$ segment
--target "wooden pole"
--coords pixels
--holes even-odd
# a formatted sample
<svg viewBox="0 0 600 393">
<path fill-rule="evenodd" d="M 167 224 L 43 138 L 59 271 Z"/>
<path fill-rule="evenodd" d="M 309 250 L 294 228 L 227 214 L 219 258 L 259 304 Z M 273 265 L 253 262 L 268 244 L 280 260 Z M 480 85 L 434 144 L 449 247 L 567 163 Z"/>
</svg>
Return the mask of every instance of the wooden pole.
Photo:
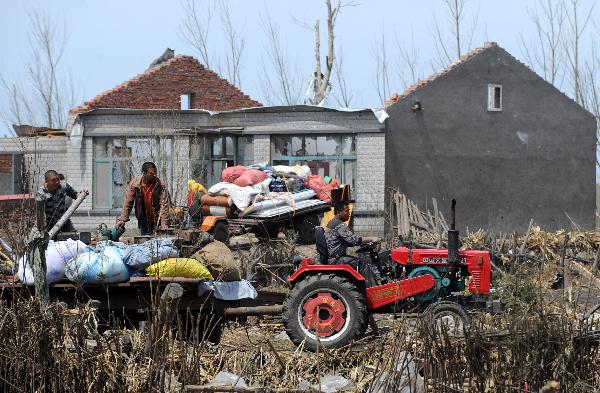
<svg viewBox="0 0 600 393">
<path fill-rule="evenodd" d="M 80 205 L 90 192 L 86 191 L 81 191 L 71 205 L 65 212 L 57 222 L 50 230 L 48 234 L 48 238 L 51 239 L 59 232 L 62 227 Z"/>
<path fill-rule="evenodd" d="M 29 246 L 29 263 L 33 262 L 33 266 L 35 293 L 41 308 L 44 309 L 49 305 L 49 289 L 46 278 L 46 273 L 47 269 L 46 265 L 45 254 L 48 242 L 48 237 L 46 236 L 45 207 L 45 202 L 42 198 L 38 196 L 35 202 L 36 226 L 31 232 L 28 240 Z"/>
</svg>

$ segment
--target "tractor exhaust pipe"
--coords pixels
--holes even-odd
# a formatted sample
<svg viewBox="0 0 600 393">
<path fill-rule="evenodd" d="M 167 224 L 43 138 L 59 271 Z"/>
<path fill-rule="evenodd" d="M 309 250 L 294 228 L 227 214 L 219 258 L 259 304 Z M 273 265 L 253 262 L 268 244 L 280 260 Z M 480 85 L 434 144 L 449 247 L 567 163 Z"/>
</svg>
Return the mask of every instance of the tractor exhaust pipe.
<svg viewBox="0 0 600 393">
<path fill-rule="evenodd" d="M 448 231 L 448 263 L 459 263 L 459 232 L 455 226 L 455 212 L 456 200 L 452 198 L 451 213 L 451 221 L 450 228 Z"/>
</svg>

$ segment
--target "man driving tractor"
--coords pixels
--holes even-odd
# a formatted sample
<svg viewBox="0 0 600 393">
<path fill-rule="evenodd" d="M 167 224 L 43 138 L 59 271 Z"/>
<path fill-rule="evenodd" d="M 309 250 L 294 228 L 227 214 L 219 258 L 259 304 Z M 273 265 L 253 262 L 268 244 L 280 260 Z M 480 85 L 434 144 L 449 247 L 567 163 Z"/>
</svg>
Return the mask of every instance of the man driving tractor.
<svg viewBox="0 0 600 393">
<path fill-rule="evenodd" d="M 377 237 L 360 237 L 353 233 L 345 223 L 350 219 L 350 210 L 348 202 L 343 201 L 335 202 L 334 209 L 335 217 L 328 223 L 325 232 L 330 264 L 346 264 L 352 267 L 360 273 L 365 279 L 367 287 L 377 285 L 379 273 L 373 271 L 368 261 L 362 259 L 356 256 L 351 256 L 347 254 L 347 248 L 373 242 L 381 242 Z"/>
</svg>

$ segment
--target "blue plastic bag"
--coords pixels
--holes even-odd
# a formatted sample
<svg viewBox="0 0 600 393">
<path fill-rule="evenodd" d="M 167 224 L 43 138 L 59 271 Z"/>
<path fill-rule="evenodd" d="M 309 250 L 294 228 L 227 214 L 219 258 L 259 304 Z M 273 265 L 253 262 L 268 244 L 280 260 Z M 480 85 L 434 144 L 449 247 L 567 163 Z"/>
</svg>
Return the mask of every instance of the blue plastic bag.
<svg viewBox="0 0 600 393">
<path fill-rule="evenodd" d="M 129 272 L 127 267 L 122 260 L 122 253 L 127 246 L 122 243 L 117 243 L 110 241 L 100 241 L 94 249 L 88 246 L 81 254 L 67 262 L 65 269 L 65 274 L 70 281 L 80 283 L 93 283 L 97 284 L 104 283 L 116 283 L 129 281 Z"/>
<path fill-rule="evenodd" d="M 173 244 L 172 239 L 154 239 L 141 243 L 142 244 L 128 246 L 125 250 L 123 256 L 123 262 L 130 267 L 136 269 L 144 269 L 150 265 L 161 260 L 178 257 L 178 251 Z"/>
</svg>

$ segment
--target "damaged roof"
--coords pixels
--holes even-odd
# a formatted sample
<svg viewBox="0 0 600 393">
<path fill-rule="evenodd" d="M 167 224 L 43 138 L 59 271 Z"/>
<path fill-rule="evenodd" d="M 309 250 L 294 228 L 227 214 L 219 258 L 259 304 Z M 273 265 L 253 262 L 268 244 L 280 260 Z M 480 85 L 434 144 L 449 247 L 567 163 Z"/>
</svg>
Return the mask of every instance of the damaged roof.
<svg viewBox="0 0 600 393">
<path fill-rule="evenodd" d="M 222 111 L 261 106 L 260 102 L 252 99 L 232 84 L 201 64 L 192 56 L 179 55 L 151 67 L 145 71 L 115 87 L 99 94 L 91 100 L 86 102 L 82 105 L 71 109 L 70 114 L 75 115 L 97 108 L 165 109 L 178 110 L 182 107 L 180 101 L 182 95 L 189 94 L 191 98 L 191 109 L 203 109 L 211 111 Z"/>
</svg>

